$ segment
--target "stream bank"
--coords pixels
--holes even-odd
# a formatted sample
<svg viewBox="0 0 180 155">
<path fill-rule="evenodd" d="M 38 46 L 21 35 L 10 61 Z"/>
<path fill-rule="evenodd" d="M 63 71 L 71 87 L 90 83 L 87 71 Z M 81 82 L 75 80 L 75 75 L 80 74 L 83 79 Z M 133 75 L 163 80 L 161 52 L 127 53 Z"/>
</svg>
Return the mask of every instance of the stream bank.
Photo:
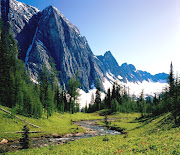
<svg viewBox="0 0 180 155">
<path fill-rule="evenodd" d="M 78 126 L 83 128 L 87 131 L 84 133 L 66 134 L 66 135 L 62 137 L 52 138 L 46 137 L 48 138 L 43 137 L 39 138 L 32 138 L 31 141 L 31 145 L 33 148 L 36 147 L 43 147 L 51 145 L 58 145 L 69 142 L 69 141 L 73 141 L 85 138 L 88 138 L 96 136 L 101 136 L 106 134 L 109 135 L 117 135 L 121 134 L 121 132 L 113 130 L 107 129 L 105 127 L 101 126 L 95 124 L 96 121 L 100 121 L 98 120 L 91 120 L 89 121 L 83 121 L 73 122 Z M 5 147 L 6 145 L 9 150 L 9 151 L 13 151 L 21 149 L 21 146 L 19 141 L 14 141 L 16 142 L 9 142 L 8 144 L 4 145 Z"/>
</svg>

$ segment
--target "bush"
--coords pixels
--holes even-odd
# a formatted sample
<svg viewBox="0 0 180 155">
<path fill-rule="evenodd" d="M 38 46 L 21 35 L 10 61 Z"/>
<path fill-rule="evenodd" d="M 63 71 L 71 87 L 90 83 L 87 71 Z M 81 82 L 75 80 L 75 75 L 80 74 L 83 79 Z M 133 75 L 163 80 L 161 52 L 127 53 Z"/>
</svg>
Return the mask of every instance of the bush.
<svg viewBox="0 0 180 155">
<path fill-rule="evenodd" d="M 9 151 L 9 149 L 7 145 L 0 145 L 0 154 L 3 153 L 5 153 Z"/>
<path fill-rule="evenodd" d="M 112 113 L 111 110 L 112 109 L 105 109 L 98 111 L 98 112 L 100 116 L 110 115 Z"/>
</svg>

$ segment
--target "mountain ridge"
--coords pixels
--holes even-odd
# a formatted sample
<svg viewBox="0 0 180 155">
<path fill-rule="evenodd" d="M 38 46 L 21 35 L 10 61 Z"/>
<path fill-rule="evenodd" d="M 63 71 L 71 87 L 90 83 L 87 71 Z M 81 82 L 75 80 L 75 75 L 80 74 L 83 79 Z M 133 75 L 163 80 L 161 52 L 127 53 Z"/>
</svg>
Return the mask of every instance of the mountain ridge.
<svg viewBox="0 0 180 155">
<path fill-rule="evenodd" d="M 130 82 L 135 82 L 133 83 L 140 82 L 142 83 L 145 79 L 145 81 L 153 80 L 151 81 L 156 82 L 164 80 L 165 82 L 166 78 L 167 80 L 168 74 L 164 73 L 160 73 L 153 75 L 148 72 L 140 70 L 137 70 L 135 66 L 132 64 L 123 63 L 120 67 L 119 65 L 114 57 L 110 51 L 107 51 L 104 55 L 104 56 L 101 55 L 97 56 L 98 60 L 96 61 L 100 61 L 100 67 L 104 66 L 103 70 L 104 72 L 113 74 L 117 79 L 119 75 L 121 77 L 120 80 L 126 83 L 129 81 Z"/>
<path fill-rule="evenodd" d="M 33 81 L 37 81 L 38 77 L 44 63 L 49 71 L 51 67 L 50 62 L 50 58 L 52 57 L 56 65 L 56 69 L 60 72 L 59 76 L 60 80 L 60 84 L 65 87 L 67 86 L 68 80 L 78 72 L 79 72 L 79 79 L 81 84 L 81 88 L 87 92 L 95 85 L 97 79 L 100 79 L 103 88 L 104 77 L 105 79 L 112 80 L 107 76 L 107 72 L 111 74 L 116 78 L 126 83 L 128 82 L 140 82 L 152 80 L 153 81 L 164 80 L 167 78 L 167 74 L 160 73 L 155 75 L 154 76 L 147 72 L 136 69 L 134 65 L 125 63 L 120 66 L 110 51 L 108 51 L 102 56 L 95 56 L 90 48 L 86 39 L 83 35 L 82 37 L 77 27 L 70 23 L 60 11 L 56 8 L 52 6 L 47 7 L 41 11 L 36 8 L 26 4 L 19 2 L 15 0 L 10 0 L 8 19 L 9 23 L 10 23 L 13 35 L 18 42 L 21 50 L 19 57 L 24 61 L 30 76 Z M 7 4 L 6 6 L 2 6 L 1 11 L 4 7 L 8 6 Z"/>
</svg>

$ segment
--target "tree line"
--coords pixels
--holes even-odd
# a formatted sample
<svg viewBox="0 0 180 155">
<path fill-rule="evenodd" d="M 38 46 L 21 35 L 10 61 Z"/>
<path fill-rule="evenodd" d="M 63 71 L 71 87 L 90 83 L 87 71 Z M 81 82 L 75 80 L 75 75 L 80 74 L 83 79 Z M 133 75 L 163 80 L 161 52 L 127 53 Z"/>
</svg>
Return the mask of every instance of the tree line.
<svg viewBox="0 0 180 155">
<path fill-rule="evenodd" d="M 0 21 L 0 73 L 1 77 L 0 82 L 0 105 L 6 106 L 12 109 L 13 112 L 24 115 L 28 117 L 40 118 L 44 113 L 48 118 L 52 115 L 54 111 L 61 112 L 71 112 L 69 113 L 79 112 L 79 105 L 77 101 L 78 93 L 77 89 L 80 85 L 78 78 L 78 73 L 73 77 L 69 79 L 67 86 L 67 90 L 63 90 L 58 81 L 58 73 L 56 69 L 55 65 L 52 59 L 50 61 L 51 69 L 47 70 L 46 64 L 43 64 L 42 69 L 39 75 L 37 83 L 33 83 L 30 79 L 23 61 L 18 59 L 19 49 L 16 41 L 13 37 L 10 31 L 10 27 L 6 24 Z"/>
<path fill-rule="evenodd" d="M 84 112 L 93 112 L 98 111 L 104 109 L 108 109 L 111 113 L 116 112 L 130 113 L 131 112 L 138 112 L 142 114 L 142 118 L 144 116 L 153 116 L 162 115 L 160 114 L 171 112 L 176 124 L 180 124 L 180 81 L 178 75 L 175 79 L 174 77 L 173 70 L 173 66 L 171 62 L 170 68 L 170 72 L 167 80 L 168 86 L 169 87 L 164 88 L 164 91 L 158 95 L 156 93 L 153 98 L 149 96 L 147 97 L 146 98 L 143 89 L 138 98 L 137 96 L 129 94 L 129 88 L 124 87 L 126 86 L 121 86 L 115 82 L 114 83 L 111 91 L 110 87 L 105 94 L 105 98 L 101 102 L 101 91 L 100 84 L 101 83 L 97 82 L 95 97 L 94 95 L 92 95 L 90 104 L 83 109 Z"/>
</svg>

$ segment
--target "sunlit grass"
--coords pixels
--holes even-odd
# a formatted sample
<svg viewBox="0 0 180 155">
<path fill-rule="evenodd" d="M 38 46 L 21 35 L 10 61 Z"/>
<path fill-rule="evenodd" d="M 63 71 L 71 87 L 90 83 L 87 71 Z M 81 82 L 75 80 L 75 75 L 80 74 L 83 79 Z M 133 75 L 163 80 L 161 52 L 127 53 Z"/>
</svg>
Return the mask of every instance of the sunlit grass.
<svg viewBox="0 0 180 155">
<path fill-rule="evenodd" d="M 103 141 L 104 136 L 101 136 L 69 142 L 66 144 L 54 146 L 50 146 L 42 148 L 31 149 L 14 152 L 12 154 L 42 154 L 57 154 L 72 155 L 70 154 L 77 155 L 90 154 L 108 155 L 121 154 L 125 155 L 132 154 L 144 154 L 157 155 L 172 154 L 176 154 L 176 155 L 180 154 L 180 127 L 173 128 L 173 121 L 171 117 L 170 113 L 157 117 L 152 117 L 145 119 L 140 119 L 140 114 L 124 114 L 120 113 L 114 115 L 116 119 L 110 123 L 113 127 L 113 124 L 118 127 L 125 128 L 128 134 L 126 135 L 107 136 L 109 139 L 109 141 Z M 97 122 L 103 126 L 104 122 Z M 112 118 L 113 116 L 107 116 Z M 76 114 L 79 115 L 81 114 Z M 7 153 L 10 154 L 12 153 Z"/>
<path fill-rule="evenodd" d="M 65 113 L 61 114 L 59 113 L 55 113 L 48 119 L 47 120 L 45 113 L 42 118 L 38 119 L 30 118 L 18 115 L 18 116 L 27 121 L 33 124 L 40 126 L 42 128 L 36 128 L 32 126 L 28 125 L 30 129 L 30 131 L 43 131 L 42 133 L 30 134 L 30 137 L 50 136 L 54 133 L 55 133 L 59 135 L 64 135 L 68 133 L 85 132 L 85 130 L 83 128 L 79 127 L 77 129 L 77 125 L 71 123 L 71 119 L 73 121 L 87 120 L 98 119 L 102 119 L 103 117 L 97 115 L 99 114 L 91 114 L 77 113 L 73 114 Z M 15 140 L 20 138 L 21 136 L 21 134 L 9 133 L 6 132 L 11 132 L 22 131 L 23 126 L 26 124 L 26 123 L 4 112 L 0 110 L 0 141 L 4 138 L 5 138 L 9 140 Z M 5 109 L 11 111 L 9 110 L 11 109 L 7 108 Z"/>
</svg>

